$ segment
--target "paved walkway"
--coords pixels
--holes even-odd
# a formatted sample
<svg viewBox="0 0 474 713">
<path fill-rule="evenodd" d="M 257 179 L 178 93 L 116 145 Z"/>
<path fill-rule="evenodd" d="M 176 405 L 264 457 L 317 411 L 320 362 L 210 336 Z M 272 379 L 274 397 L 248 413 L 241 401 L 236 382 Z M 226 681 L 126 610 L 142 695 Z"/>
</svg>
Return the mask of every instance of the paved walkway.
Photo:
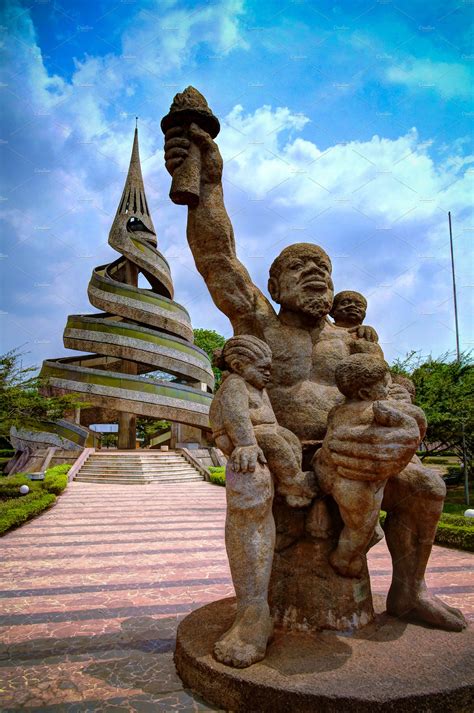
<svg viewBox="0 0 474 713">
<path fill-rule="evenodd" d="M 233 593 L 224 546 L 225 489 L 205 483 L 139 486 L 103 485 L 72 483 L 53 509 L 0 540 L 3 558 L 1 591 L 0 710 L 71 711 L 216 711 L 183 689 L 172 662 L 176 627 L 181 618 L 196 607 Z M 474 569 L 474 555 L 438 547 L 433 550 L 427 583 L 449 603 L 461 607 L 474 621 L 474 586 L 468 586 L 469 571 Z M 387 592 L 391 568 L 386 545 L 382 542 L 370 552 L 370 564 L 374 592 Z"/>
</svg>

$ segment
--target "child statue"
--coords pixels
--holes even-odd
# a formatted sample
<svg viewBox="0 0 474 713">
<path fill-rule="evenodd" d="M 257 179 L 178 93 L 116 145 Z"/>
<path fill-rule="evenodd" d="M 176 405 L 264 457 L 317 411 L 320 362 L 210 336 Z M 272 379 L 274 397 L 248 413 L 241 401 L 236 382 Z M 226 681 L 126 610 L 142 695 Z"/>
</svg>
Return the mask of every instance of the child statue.
<svg viewBox="0 0 474 713">
<path fill-rule="evenodd" d="M 339 574 L 350 577 L 356 577 L 361 574 L 366 550 L 370 544 L 377 526 L 383 494 L 387 479 L 383 479 L 367 464 L 367 468 L 358 456 L 356 443 L 343 456 L 334 452 L 333 443 L 335 429 L 345 426 L 359 430 L 361 444 L 370 443 L 375 434 L 380 438 L 380 428 L 386 432 L 387 459 L 391 458 L 391 444 L 401 428 L 412 431 L 415 437 L 421 441 L 426 431 L 426 420 L 422 410 L 406 400 L 396 400 L 388 398 L 391 379 L 389 368 L 385 361 L 373 354 L 353 354 L 340 362 L 336 368 L 335 377 L 338 388 L 346 398 L 346 402 L 333 408 L 329 415 L 327 433 L 322 446 L 316 456 L 316 469 L 318 476 L 318 484 L 324 493 L 331 495 L 338 505 L 344 526 L 336 548 L 330 555 L 330 563 Z M 353 464 L 356 459 L 358 466 L 356 471 Z"/>
<path fill-rule="evenodd" d="M 255 336 L 239 335 L 228 340 L 220 353 L 215 354 L 215 364 L 221 369 L 230 373 L 224 375 L 224 379 L 211 404 L 209 417 L 216 444 L 229 459 L 233 470 L 243 474 L 254 471 L 257 463 L 267 464 L 274 478 L 277 492 L 285 497 L 288 504 L 293 507 L 303 507 L 309 505 L 315 493 L 311 484 L 314 477 L 312 473 L 304 473 L 301 468 L 302 450 L 299 440 L 291 431 L 278 425 L 275 415 L 265 388 L 270 379 L 272 356 L 269 346 Z"/>
<path fill-rule="evenodd" d="M 337 293 L 334 297 L 330 315 L 333 319 L 336 326 L 347 328 L 353 328 L 362 325 L 366 315 L 367 305 L 367 301 L 361 293 L 355 291 L 348 290 Z"/>
</svg>

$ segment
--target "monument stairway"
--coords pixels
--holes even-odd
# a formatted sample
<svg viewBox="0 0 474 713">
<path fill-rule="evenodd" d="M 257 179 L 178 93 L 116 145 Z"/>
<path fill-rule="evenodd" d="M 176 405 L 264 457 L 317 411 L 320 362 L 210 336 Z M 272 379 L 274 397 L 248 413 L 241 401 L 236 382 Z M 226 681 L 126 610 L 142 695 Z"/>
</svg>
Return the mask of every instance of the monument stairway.
<svg viewBox="0 0 474 713">
<path fill-rule="evenodd" d="M 87 459 L 78 472 L 74 480 L 82 482 L 99 483 L 143 484 L 157 482 L 165 484 L 195 481 L 201 481 L 205 478 L 179 453 L 175 451 L 154 451 L 150 450 L 138 451 L 114 451 L 109 452 L 103 451 L 94 453 Z"/>
</svg>

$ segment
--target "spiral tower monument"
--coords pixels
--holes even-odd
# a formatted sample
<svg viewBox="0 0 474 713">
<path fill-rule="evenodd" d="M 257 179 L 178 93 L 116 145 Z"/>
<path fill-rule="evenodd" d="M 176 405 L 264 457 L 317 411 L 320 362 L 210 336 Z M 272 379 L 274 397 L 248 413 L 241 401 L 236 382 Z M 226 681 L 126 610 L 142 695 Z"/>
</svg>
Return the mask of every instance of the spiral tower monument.
<svg viewBox="0 0 474 713">
<path fill-rule="evenodd" d="M 173 300 L 173 286 L 169 264 L 157 248 L 157 239 L 145 192 L 139 156 L 138 133 L 136 128 L 130 164 L 123 192 L 107 241 L 121 255 L 115 261 L 94 268 L 87 292 L 91 304 L 102 312 L 89 315 L 70 315 L 63 336 L 65 347 L 89 354 L 44 361 L 41 372 L 53 391 L 79 394 L 88 405 L 81 412 L 81 425 L 119 420 L 119 448 L 134 448 L 136 440 L 136 416 L 145 416 L 206 429 L 208 425 L 208 414 L 214 381 L 211 365 L 207 354 L 193 344 L 193 332 L 189 315 L 184 307 Z M 146 278 L 151 288 L 137 287 L 140 273 Z M 160 371 L 165 378 L 155 378 L 146 374 Z"/>
</svg>

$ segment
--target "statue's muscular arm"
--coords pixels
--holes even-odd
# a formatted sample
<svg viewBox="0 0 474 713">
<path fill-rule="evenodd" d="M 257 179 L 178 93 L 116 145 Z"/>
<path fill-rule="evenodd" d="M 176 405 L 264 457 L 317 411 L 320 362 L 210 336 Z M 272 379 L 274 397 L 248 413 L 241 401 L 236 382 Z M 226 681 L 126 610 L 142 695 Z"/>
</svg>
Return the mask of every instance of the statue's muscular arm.
<svg viewBox="0 0 474 713">
<path fill-rule="evenodd" d="M 179 127 L 169 130 L 166 135 L 165 150 L 166 167 L 171 174 L 185 159 L 191 141 L 199 147 L 201 155 L 201 174 L 200 199 L 197 208 L 188 208 L 187 238 L 198 270 L 203 277 L 217 307 L 229 317 L 236 333 L 260 333 L 259 325 L 265 323 L 275 313 L 270 303 L 253 283 L 247 270 L 237 257 L 232 226 L 224 205 L 222 182 L 222 159 L 217 145 L 210 136 L 195 124 L 191 124 L 186 138 Z"/>
</svg>

